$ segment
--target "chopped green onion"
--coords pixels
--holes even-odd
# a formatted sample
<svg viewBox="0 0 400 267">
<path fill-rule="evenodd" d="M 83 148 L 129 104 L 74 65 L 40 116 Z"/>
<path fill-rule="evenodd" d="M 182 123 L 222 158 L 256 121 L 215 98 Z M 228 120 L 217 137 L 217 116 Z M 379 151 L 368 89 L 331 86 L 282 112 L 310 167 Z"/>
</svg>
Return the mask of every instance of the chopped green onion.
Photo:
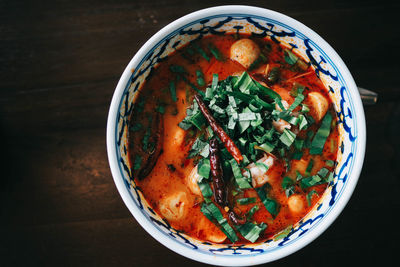
<svg viewBox="0 0 400 267">
<path fill-rule="evenodd" d="M 210 170 L 210 160 L 205 158 L 204 158 L 199 161 L 197 169 L 197 173 L 202 177 L 206 178 L 207 179 L 209 178 Z"/>
<path fill-rule="evenodd" d="M 254 163 L 256 167 L 262 171 L 264 173 L 266 173 L 268 171 L 269 167 L 269 165 L 268 167 L 265 163 L 261 162 L 256 162 Z"/>
<path fill-rule="evenodd" d="M 252 197 L 250 198 L 243 198 L 237 199 L 237 203 L 241 205 L 245 205 L 249 204 L 254 203 L 256 202 L 256 198 Z"/>
<path fill-rule="evenodd" d="M 200 112 L 202 111 L 197 111 L 196 113 L 189 118 L 189 120 L 194 126 L 200 130 L 201 130 L 203 125 L 204 125 L 206 120 L 205 121 L 204 115 Z"/>
<path fill-rule="evenodd" d="M 326 162 L 326 166 L 331 167 L 333 167 L 335 163 L 333 160 L 326 160 L 325 164 Z"/>
<path fill-rule="evenodd" d="M 208 47 L 210 50 L 210 51 L 213 55 L 218 61 L 224 61 L 224 58 L 220 51 L 211 43 L 208 46 Z"/>
<path fill-rule="evenodd" d="M 297 151 L 293 153 L 292 158 L 292 159 L 296 160 L 300 160 L 302 158 L 303 154 L 303 152 L 301 151 Z"/>
<path fill-rule="evenodd" d="M 139 170 L 141 166 L 142 161 L 142 157 L 138 155 L 135 156 L 135 157 L 133 169 L 135 170 Z"/>
<path fill-rule="evenodd" d="M 253 216 L 259 209 L 258 205 L 254 205 L 249 211 L 247 214 L 247 219 L 250 220 L 251 220 Z"/>
<path fill-rule="evenodd" d="M 231 165 L 232 170 L 235 180 L 239 187 L 239 188 L 243 189 L 252 188 L 252 187 L 249 183 L 246 177 L 243 176 L 240 168 L 238 164 L 235 159 L 232 159 L 228 161 Z"/>
<path fill-rule="evenodd" d="M 301 188 L 305 189 L 313 186 L 319 184 L 322 180 L 320 176 L 318 175 L 312 175 L 314 176 L 304 178 L 300 180 L 300 184 Z"/>
<path fill-rule="evenodd" d="M 318 172 L 317 174 L 323 178 L 325 178 L 329 172 L 329 170 L 325 168 L 321 168 Z"/>
<path fill-rule="evenodd" d="M 162 114 L 166 113 L 165 112 L 165 107 L 163 105 L 159 105 L 156 107 L 156 111 Z"/>
<path fill-rule="evenodd" d="M 299 118 L 299 130 L 302 130 L 307 128 L 308 124 L 308 123 L 305 116 L 301 114 L 300 114 L 298 118 Z"/>
<path fill-rule="evenodd" d="M 307 202 L 309 207 L 310 205 L 311 207 L 312 201 L 312 197 L 314 194 L 318 196 L 318 194 L 315 190 L 311 190 L 306 196 Z"/>
<path fill-rule="evenodd" d="M 291 225 L 289 226 L 276 235 L 274 237 L 274 241 L 277 241 L 282 239 L 286 237 L 290 233 L 293 228 L 293 226 Z"/>
<path fill-rule="evenodd" d="M 204 148 L 208 143 L 203 141 L 199 138 L 197 138 L 194 142 L 189 152 L 188 158 L 192 158 L 198 155 Z"/>
<path fill-rule="evenodd" d="M 282 183 L 281 185 L 284 190 L 287 197 L 291 196 L 294 192 L 295 186 L 294 187 L 294 182 L 290 177 L 286 176 L 285 176 L 282 181 Z"/>
<path fill-rule="evenodd" d="M 278 203 L 274 200 L 268 197 L 265 190 L 265 186 L 258 188 L 255 189 L 257 193 L 268 212 L 275 218 L 279 212 L 280 207 Z"/>
<path fill-rule="evenodd" d="M 286 49 L 284 51 L 284 58 L 286 62 L 290 65 L 294 65 L 298 60 L 298 58 L 294 53 L 293 54 L 290 50 Z"/>
<path fill-rule="evenodd" d="M 134 131 L 132 132 L 140 131 L 142 128 L 142 124 L 140 123 L 136 123 L 130 127 L 129 130 Z"/>
<path fill-rule="evenodd" d="M 249 222 L 248 222 L 244 224 L 236 227 L 243 237 L 249 241 L 253 243 L 258 239 L 262 231 L 264 231 L 267 227 L 268 226 L 264 223 L 259 224 L 259 225 Z"/>
<path fill-rule="evenodd" d="M 205 84 L 204 76 L 201 70 L 196 70 L 197 82 L 198 85 L 202 87 L 202 86 L 206 85 Z"/>
<path fill-rule="evenodd" d="M 305 172 L 305 176 L 309 176 L 311 173 L 313 167 L 314 161 L 315 160 L 311 159 L 310 160 L 306 168 Z"/>
<path fill-rule="evenodd" d="M 208 181 L 207 180 L 203 180 L 200 182 L 198 181 L 197 183 L 199 187 L 204 199 L 206 203 L 210 203 L 211 201 L 212 195 L 213 197 L 213 192 L 210 186 Z"/>
<path fill-rule="evenodd" d="M 321 125 L 317 132 L 312 141 L 310 150 L 310 154 L 314 155 L 317 154 L 321 154 L 323 150 L 326 140 L 330 133 L 330 128 L 332 120 L 332 116 L 330 112 L 327 112 L 327 113 L 324 117 L 321 123 Z"/>
<path fill-rule="evenodd" d="M 214 218 L 215 219 L 221 228 L 225 235 L 229 238 L 231 242 L 235 243 L 238 239 L 238 238 L 235 232 L 232 227 L 231 227 L 218 208 L 219 207 L 216 207 L 214 203 L 208 203 L 210 204 L 203 203 L 202 207 L 201 208 L 202 213 L 212 222 Z"/>
<path fill-rule="evenodd" d="M 296 138 L 296 134 L 295 134 L 289 130 L 288 129 L 284 129 L 284 131 L 280 137 L 280 141 L 288 147 L 290 147 L 295 140 Z"/>
<path fill-rule="evenodd" d="M 176 90 L 175 84 L 174 81 L 171 81 L 169 85 L 170 92 L 171 96 L 173 102 L 176 102 L 177 101 Z"/>
<path fill-rule="evenodd" d="M 171 72 L 176 73 L 183 74 L 187 73 L 184 67 L 179 65 L 170 65 L 169 70 L 170 68 Z"/>
<path fill-rule="evenodd" d="M 208 61 L 210 61 L 210 58 L 204 50 L 197 44 L 193 44 L 193 46 L 200 55 Z"/>
</svg>

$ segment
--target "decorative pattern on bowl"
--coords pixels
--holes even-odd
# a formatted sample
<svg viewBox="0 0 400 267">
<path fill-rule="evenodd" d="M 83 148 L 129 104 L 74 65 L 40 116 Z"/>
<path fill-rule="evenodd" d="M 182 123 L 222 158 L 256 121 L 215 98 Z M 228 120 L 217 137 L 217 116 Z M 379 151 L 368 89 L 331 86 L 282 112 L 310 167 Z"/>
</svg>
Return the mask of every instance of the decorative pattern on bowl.
<svg viewBox="0 0 400 267">
<path fill-rule="evenodd" d="M 129 194 L 130 200 L 123 200 L 132 202 L 140 212 L 140 216 L 149 222 L 153 225 L 146 228 L 158 241 L 161 235 L 173 241 L 182 255 L 189 249 L 201 254 L 216 256 L 222 259 L 211 263 L 224 265 L 223 258 L 235 257 L 236 264 L 255 264 L 276 259 L 295 251 L 310 242 L 328 226 L 336 217 L 346 203 L 357 181 L 359 173 L 352 174 L 357 159 L 362 161 L 364 156 L 365 124 L 361 103 L 352 78 L 343 76 L 350 75 L 340 59 L 333 50 L 328 52 L 320 47 L 321 40 L 313 40 L 320 37 L 300 23 L 296 22 L 305 28 L 300 29 L 271 18 L 267 12 L 265 16 L 243 13 L 229 13 L 212 15 L 188 22 L 174 29 L 149 48 L 138 64 L 131 69 L 131 74 L 118 101 L 118 109 L 114 125 L 107 125 L 114 130 L 115 151 L 108 152 L 116 155 L 120 174 L 117 179 L 122 179 Z M 172 52 L 193 40 L 209 35 L 218 35 L 227 33 L 245 33 L 269 38 L 293 49 L 311 63 L 320 78 L 329 89 L 329 93 L 333 100 L 338 119 L 340 136 L 338 162 L 335 171 L 334 179 L 329 185 L 322 199 L 306 217 L 293 227 L 286 237 L 279 239 L 270 239 L 265 242 L 247 245 L 237 245 L 215 244 L 200 241 L 190 237 L 174 229 L 156 213 L 151 208 L 140 190 L 136 185 L 131 173 L 127 153 L 127 145 L 128 121 L 138 92 L 148 76 L 161 60 L 168 56 Z M 350 192 L 346 198 L 339 203 L 341 196 L 346 190 Z M 279 253 L 284 248 L 292 245 L 291 252 Z M 255 260 L 254 255 L 264 255 L 262 260 Z M 313 229 L 320 227 L 319 233 L 311 234 Z M 329 216 L 333 209 L 337 210 L 334 215 Z M 318 226 L 325 220 L 329 221 L 324 225 Z M 306 239 L 302 244 L 298 243 L 302 239 Z M 208 262 L 204 256 L 201 261 Z M 195 259 L 200 260 L 189 255 L 184 255 Z M 349 78 L 352 84 L 348 84 Z"/>
</svg>

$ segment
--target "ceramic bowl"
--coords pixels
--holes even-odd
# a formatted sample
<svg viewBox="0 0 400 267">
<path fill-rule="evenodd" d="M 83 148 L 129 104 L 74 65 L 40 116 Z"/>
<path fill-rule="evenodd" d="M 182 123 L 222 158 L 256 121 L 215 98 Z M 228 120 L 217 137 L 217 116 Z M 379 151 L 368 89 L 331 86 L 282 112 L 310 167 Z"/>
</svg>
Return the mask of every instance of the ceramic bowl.
<svg viewBox="0 0 400 267">
<path fill-rule="evenodd" d="M 363 164 L 366 136 L 364 112 L 358 91 L 352 76 L 342 60 L 329 44 L 313 31 L 299 22 L 285 15 L 266 9 L 247 6 L 221 6 L 201 10 L 185 16 L 167 25 L 146 42 L 131 60 L 122 75 L 115 90 L 109 112 L 107 128 L 107 147 L 109 162 L 113 178 L 121 197 L 132 214 L 142 227 L 159 242 L 175 252 L 194 260 L 215 265 L 243 266 L 269 262 L 286 256 L 305 246 L 321 234 L 337 217 L 346 205 L 356 185 Z M 163 59 L 176 49 L 199 37 L 216 34 L 237 32 L 264 36 L 292 48 L 310 62 L 329 92 L 333 100 L 339 123 L 340 136 L 338 162 L 335 172 L 334 181 L 329 184 L 328 188 L 317 205 L 283 238 L 273 238 L 261 243 L 242 245 L 213 244 L 194 239 L 172 228 L 151 208 L 132 177 L 127 154 L 127 137 L 129 116 L 135 102 L 135 97 L 151 71 Z"/>
</svg>

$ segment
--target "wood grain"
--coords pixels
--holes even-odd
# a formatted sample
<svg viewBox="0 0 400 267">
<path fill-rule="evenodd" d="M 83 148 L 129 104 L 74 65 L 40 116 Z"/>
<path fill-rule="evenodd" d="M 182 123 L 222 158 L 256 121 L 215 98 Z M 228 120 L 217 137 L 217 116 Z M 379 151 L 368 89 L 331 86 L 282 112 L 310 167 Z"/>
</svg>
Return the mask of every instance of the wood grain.
<svg viewBox="0 0 400 267">
<path fill-rule="evenodd" d="M 133 55 L 153 34 L 173 20 L 198 9 L 229 3 L 244 4 L 240 1 L 122 1 L 58 1 L 0 1 L 0 137 L 3 142 L 1 157 L 1 248 L 1 266 L 151 266 L 200 266 L 201 264 L 171 252 L 148 235 L 132 217 L 122 201 L 114 185 L 108 165 L 105 140 L 107 113 L 114 89 L 123 70 Z M 400 38 L 398 27 L 399 4 L 383 1 L 297 1 L 247 1 L 246 4 L 273 9 L 297 19 L 313 29 L 332 45 L 348 66 L 358 85 L 376 91 L 379 95 L 378 104 L 365 107 L 368 140 L 364 168 L 353 196 L 341 215 L 325 233 L 305 248 L 286 258 L 273 262 L 270 266 L 333 266 L 332 256 L 346 257 L 349 264 L 393 264 L 395 259 L 395 237 L 399 237 L 395 216 L 400 206 L 398 195 L 400 171 L 400 142 L 398 136 L 400 130 L 399 49 Z"/>
</svg>

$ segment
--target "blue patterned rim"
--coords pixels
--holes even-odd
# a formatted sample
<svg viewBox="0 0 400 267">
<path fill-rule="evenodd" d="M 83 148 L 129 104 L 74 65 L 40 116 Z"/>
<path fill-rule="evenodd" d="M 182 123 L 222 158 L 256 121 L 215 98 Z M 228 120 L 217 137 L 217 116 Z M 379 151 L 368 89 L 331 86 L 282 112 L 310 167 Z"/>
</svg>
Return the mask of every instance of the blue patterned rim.
<svg viewBox="0 0 400 267">
<path fill-rule="evenodd" d="M 324 221 L 323 218 L 328 216 L 335 207 L 338 211 L 327 225 L 323 226 L 323 229 L 301 245 L 282 254 L 284 256 L 295 251 L 310 242 L 324 230 L 336 217 L 344 206 L 351 194 L 359 175 L 351 177 L 356 180 L 350 189 L 350 193 L 348 197 L 340 203 L 342 206 L 336 207 L 342 195 L 346 190 L 348 186 L 348 174 L 352 174 L 354 165 L 356 163 L 355 154 L 358 149 L 358 142 L 364 142 L 362 145 L 365 145 L 365 130 L 363 136 L 362 140 L 351 132 L 358 133 L 357 119 L 360 119 L 363 124 L 361 128 L 365 129 L 365 124 L 361 105 L 361 114 L 355 113 L 354 98 L 348 89 L 346 80 L 343 76 L 334 62 L 316 42 L 292 27 L 279 21 L 261 16 L 249 14 L 237 13 L 228 13 L 220 12 L 224 14 L 212 15 L 194 20 L 181 26 L 177 27 L 171 32 L 156 43 L 152 45 L 151 49 L 142 57 L 140 63 L 135 66 L 135 70 L 129 77 L 128 82 L 126 82 L 123 92 L 120 96 L 118 102 L 117 115 L 112 119 L 116 121 L 107 127 L 113 129 L 113 135 L 110 141 L 115 143 L 113 151 L 108 150 L 109 156 L 112 152 L 118 161 L 118 166 L 119 172 L 117 179 L 113 171 L 114 180 L 121 179 L 124 181 L 125 189 L 127 192 L 131 202 L 135 203 L 136 209 L 148 220 L 156 224 L 169 230 L 170 234 L 165 232 L 153 225 L 152 229 L 146 228 L 136 214 L 131 210 L 135 217 L 150 234 L 162 243 L 164 243 L 151 232 L 155 230 L 166 238 L 171 240 L 182 249 L 189 248 L 197 253 L 203 254 L 207 256 L 227 258 L 254 258 L 256 254 L 241 254 L 240 251 L 253 252 L 258 255 L 267 254 L 281 250 L 285 250 L 289 245 L 293 244 L 310 235 L 305 235 L 306 232 L 310 232 Z M 316 217 L 301 223 L 290 232 L 289 235 L 279 242 L 278 246 L 268 249 L 260 249 L 252 247 L 240 246 L 228 246 L 217 249 L 210 247 L 207 251 L 199 248 L 178 232 L 172 230 L 169 225 L 162 221 L 156 219 L 144 210 L 142 203 L 136 188 L 131 188 L 131 185 L 122 177 L 126 177 L 124 171 L 128 173 L 126 164 L 120 152 L 121 137 L 123 133 L 125 125 L 118 132 L 118 122 L 129 116 L 130 112 L 127 103 L 130 94 L 138 90 L 139 84 L 136 85 L 131 93 L 129 89 L 136 79 L 145 72 L 138 67 L 151 58 L 154 54 L 155 50 L 163 44 L 168 43 L 174 36 L 184 33 L 189 34 L 183 30 L 193 25 L 219 18 L 230 18 L 234 20 L 246 20 L 254 25 L 255 20 L 260 20 L 272 26 L 271 28 L 263 27 L 268 32 L 270 37 L 283 32 L 274 32 L 272 28 L 276 25 L 291 31 L 290 36 L 295 36 L 303 40 L 305 47 L 307 47 L 306 52 L 317 73 L 329 76 L 334 80 L 339 82 L 341 86 L 340 91 L 340 111 L 337 111 L 337 115 L 351 143 L 351 150 L 346 159 L 342 159 L 343 163 L 338 173 L 338 167 L 335 172 L 335 182 L 330 185 L 332 187 L 330 200 L 328 209 Z M 328 47 L 328 52 L 333 53 L 333 57 L 338 57 L 334 51 L 322 39 L 317 41 Z M 221 264 L 225 264 L 221 261 L 217 262 L 207 261 L 189 255 L 190 258 L 208 263 Z M 300 26 L 305 27 L 305 31 L 309 31 L 309 35 L 314 35 L 315 39 L 321 38 L 299 22 Z M 213 27 L 207 25 L 207 29 L 215 31 L 224 24 L 220 23 Z M 311 53 L 316 49 L 320 55 L 320 61 L 318 62 Z M 336 74 L 332 74 L 328 69 L 324 69 L 323 64 L 327 64 L 332 67 Z M 232 255 L 226 255 L 216 254 L 216 252 L 228 251 L 232 251 Z M 358 153 L 360 153 L 361 165 L 364 154 L 364 146 Z M 338 192 L 336 189 L 338 181 L 342 181 L 343 185 Z M 336 60 L 337 64 L 344 66 L 346 72 L 348 72 L 340 58 Z M 130 193 L 130 189 L 134 189 L 137 195 L 137 199 Z M 157 61 L 153 62 L 154 58 L 148 67 L 153 68 Z M 127 201 L 124 197 L 120 187 L 118 188 L 124 200 L 128 207 Z M 356 100 L 360 107 L 359 95 L 355 94 Z M 274 260 L 265 258 L 261 261 L 258 261 L 258 263 Z M 123 102 L 126 106 L 122 116 L 121 113 Z M 199 34 L 199 29 L 197 32 L 192 30 L 191 34 Z M 289 19 L 289 23 L 293 24 L 294 19 Z M 183 255 L 184 251 L 178 251 L 174 250 Z M 354 83 L 350 75 L 350 81 L 353 85 Z M 155 212 L 148 208 L 151 214 Z M 309 229 L 305 227 L 312 225 Z M 330 88 L 333 94 L 334 89 Z M 353 101 L 346 101 L 346 98 Z M 239 264 L 244 264 L 241 260 Z M 288 18 L 284 15 L 278 15 Z M 274 259 L 282 257 L 283 256 L 279 256 Z M 113 101 L 116 96 L 114 94 Z M 296 235 L 293 239 L 290 238 Z M 271 242 L 271 239 L 266 242 Z M 259 12 L 261 10 L 256 8 Z M 203 27 L 200 31 L 205 29 Z M 264 13 L 265 10 L 261 9 Z"/>
</svg>

